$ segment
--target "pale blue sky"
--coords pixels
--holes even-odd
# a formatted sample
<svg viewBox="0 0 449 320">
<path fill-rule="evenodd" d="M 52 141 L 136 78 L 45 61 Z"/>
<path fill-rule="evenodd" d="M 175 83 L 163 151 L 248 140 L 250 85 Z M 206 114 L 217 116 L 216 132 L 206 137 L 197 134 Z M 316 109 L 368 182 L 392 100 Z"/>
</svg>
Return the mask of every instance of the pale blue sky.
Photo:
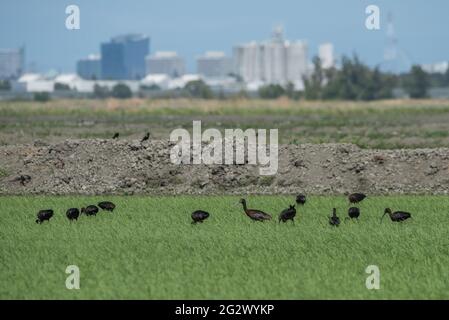
<svg viewBox="0 0 449 320">
<path fill-rule="evenodd" d="M 338 55 L 357 52 L 363 61 L 373 65 L 382 61 L 385 39 L 387 12 L 393 12 L 399 44 L 414 63 L 423 63 L 449 60 L 449 1 L 443 0 L 242 0 L 100 0 L 0 0 L 0 48 L 15 47 L 25 44 L 27 49 L 27 63 L 35 62 L 41 72 L 53 68 L 62 71 L 74 71 L 76 60 L 92 53 L 99 53 L 99 43 L 115 35 L 130 32 L 146 33 L 151 37 L 151 52 L 158 50 L 175 50 L 187 59 L 189 72 L 195 70 L 195 57 L 207 50 L 221 50 L 231 54 L 233 45 L 254 40 L 263 40 L 269 37 L 273 26 L 283 24 L 287 39 L 307 39 L 310 50 L 310 57 L 315 54 L 319 43 L 329 41 L 334 43 Z M 365 6 L 376 3 L 381 9 L 381 31 L 369 31 L 364 27 L 365 17 Z M 68 31 L 65 27 L 65 6 L 76 3 L 81 9 L 81 31 Z"/>
</svg>

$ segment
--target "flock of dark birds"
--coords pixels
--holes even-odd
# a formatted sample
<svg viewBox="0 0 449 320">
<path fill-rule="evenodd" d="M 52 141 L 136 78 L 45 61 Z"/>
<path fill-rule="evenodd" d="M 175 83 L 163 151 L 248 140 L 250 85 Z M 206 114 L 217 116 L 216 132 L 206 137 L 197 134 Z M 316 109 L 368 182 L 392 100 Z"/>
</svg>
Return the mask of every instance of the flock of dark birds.
<svg viewBox="0 0 449 320">
<path fill-rule="evenodd" d="M 94 216 L 101 210 L 113 212 L 116 207 L 115 204 L 109 201 L 99 202 L 98 206 L 92 205 L 80 209 L 76 208 L 71 208 L 66 211 L 66 216 L 70 221 L 77 220 L 81 214 L 88 216 Z M 248 209 L 245 199 L 241 199 L 239 202 L 243 207 L 244 213 L 253 221 L 261 221 L 272 220 L 272 216 L 269 214 L 257 209 Z M 381 218 L 381 222 L 386 214 L 388 214 L 392 222 L 401 222 L 411 218 L 411 214 L 403 211 L 397 211 L 393 212 L 390 208 L 386 208 Z M 296 210 L 295 205 L 291 205 L 279 214 L 278 223 L 283 222 L 284 223 L 290 220 L 294 225 L 294 220 L 296 216 Z M 202 223 L 205 220 L 211 216 L 208 212 L 201 210 L 196 210 L 191 214 L 192 224 Z M 55 212 L 51 209 L 42 210 L 37 213 L 37 218 L 36 223 L 40 224 L 51 219 Z M 353 193 L 348 196 L 349 204 L 355 204 L 359 203 L 365 199 L 366 195 L 362 193 Z M 340 225 L 341 221 L 337 215 L 336 208 L 333 208 L 332 215 L 328 217 L 330 225 L 338 227 Z M 345 219 L 358 219 L 360 215 L 360 208 L 353 206 L 348 209 L 348 217 Z M 296 203 L 299 205 L 304 206 L 307 200 L 305 195 L 299 194 L 296 198 Z"/>
<path fill-rule="evenodd" d="M 149 140 L 150 138 L 150 134 L 148 131 L 141 140 L 140 142 L 142 143 Z M 112 138 L 112 139 L 116 140 L 117 139 L 120 137 L 120 133 L 119 132 L 115 132 Z"/>
<path fill-rule="evenodd" d="M 271 215 L 260 210 L 254 209 L 248 209 L 245 199 L 241 199 L 238 203 L 242 204 L 244 213 L 253 221 L 261 221 L 261 222 L 272 219 Z M 382 217 L 381 218 L 381 222 L 386 214 L 388 214 L 392 222 L 401 222 L 411 218 L 411 214 L 403 211 L 398 211 L 392 212 L 391 208 L 386 208 Z M 296 210 L 295 205 L 290 205 L 289 208 L 284 209 L 279 215 L 278 223 L 282 222 L 284 223 L 290 220 L 294 225 L 294 219 L 296 216 Z M 192 213 L 192 224 L 201 223 L 211 215 L 207 212 L 202 210 L 197 210 Z M 362 193 L 353 193 L 348 196 L 349 204 L 358 204 L 366 198 L 366 195 Z M 360 208 L 353 206 L 348 209 L 348 217 L 345 219 L 358 219 L 360 215 Z M 338 227 L 340 224 L 340 219 L 337 215 L 336 208 L 333 208 L 332 215 L 328 217 L 330 225 Z M 296 203 L 301 206 L 305 205 L 307 199 L 305 195 L 299 194 L 296 198 Z"/>
<path fill-rule="evenodd" d="M 71 221 L 77 220 L 81 214 L 88 216 L 94 216 L 98 213 L 100 209 L 107 211 L 113 212 L 116 207 L 114 203 L 107 201 L 98 203 L 98 206 L 92 205 L 85 207 L 81 208 L 81 211 L 77 208 L 69 208 L 66 212 L 66 217 Z M 52 218 L 54 214 L 54 210 L 50 209 L 40 210 L 37 214 L 37 218 L 36 223 L 40 224 L 44 222 L 44 221 L 48 221 Z"/>
</svg>

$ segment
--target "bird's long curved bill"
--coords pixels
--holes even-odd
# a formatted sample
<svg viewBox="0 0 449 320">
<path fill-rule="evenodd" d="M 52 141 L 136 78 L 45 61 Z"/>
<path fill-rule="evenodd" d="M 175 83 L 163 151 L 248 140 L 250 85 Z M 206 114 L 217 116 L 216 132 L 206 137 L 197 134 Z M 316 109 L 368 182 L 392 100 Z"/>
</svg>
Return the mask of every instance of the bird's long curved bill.
<svg viewBox="0 0 449 320">
<path fill-rule="evenodd" d="M 381 223 L 383 221 L 383 217 L 387 214 L 385 213 L 384 213 L 380 220 Z"/>
</svg>

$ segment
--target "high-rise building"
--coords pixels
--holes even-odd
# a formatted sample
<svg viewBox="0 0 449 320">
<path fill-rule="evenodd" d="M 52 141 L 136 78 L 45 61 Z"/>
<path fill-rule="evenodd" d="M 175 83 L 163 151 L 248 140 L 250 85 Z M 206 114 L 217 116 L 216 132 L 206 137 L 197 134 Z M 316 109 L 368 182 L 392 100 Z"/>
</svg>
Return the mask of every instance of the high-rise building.
<svg viewBox="0 0 449 320">
<path fill-rule="evenodd" d="M 24 47 L 17 49 L 0 49 L 0 79 L 16 79 L 20 77 L 24 71 L 24 67 L 25 51 Z"/>
<path fill-rule="evenodd" d="M 167 51 L 160 51 L 146 58 L 146 74 L 165 74 L 175 78 L 184 74 L 185 72 L 185 63 L 183 59 L 175 52 Z"/>
<path fill-rule="evenodd" d="M 146 74 L 145 65 L 145 58 L 149 52 L 149 46 L 150 40 L 148 36 L 137 34 L 130 34 L 112 38 L 110 42 L 104 43 L 101 46 L 101 73 L 103 79 L 118 80 L 125 79 L 134 80 L 143 78 Z"/>
<path fill-rule="evenodd" d="M 263 50 L 261 50 L 260 46 L 255 42 L 250 42 L 250 43 L 234 47 L 233 51 L 234 65 L 234 72 L 241 77 L 244 82 L 254 82 L 261 81 L 262 77 L 263 60 L 262 57 Z"/>
<path fill-rule="evenodd" d="M 297 42 L 288 43 L 286 47 L 287 53 L 287 59 L 286 57 L 287 64 L 286 77 L 288 82 L 294 83 L 295 85 L 300 87 L 303 81 L 303 78 L 308 75 L 308 51 L 307 44 L 302 41 L 295 41 Z"/>
<path fill-rule="evenodd" d="M 227 57 L 224 52 L 214 51 L 207 51 L 204 55 L 197 57 L 197 73 L 205 77 L 214 78 L 218 78 L 225 77 L 233 71 L 231 58 Z"/>
<path fill-rule="evenodd" d="M 330 43 L 324 43 L 319 46 L 319 53 L 318 55 L 321 61 L 322 68 L 327 69 L 331 68 L 335 66 L 335 62 L 333 45 Z"/>
<path fill-rule="evenodd" d="M 307 53 L 307 44 L 301 41 L 291 42 L 284 40 L 282 28 L 276 28 L 273 33 L 273 36 L 271 40 L 260 43 L 253 42 L 246 44 L 234 47 L 233 53 L 234 57 L 234 70 L 246 83 L 257 82 L 268 84 L 277 84 L 284 85 L 291 81 L 297 88 L 302 88 L 303 77 L 307 75 L 308 66 Z"/>
<path fill-rule="evenodd" d="M 101 79 L 101 59 L 99 55 L 89 55 L 87 58 L 79 60 L 77 63 L 77 73 L 81 78 L 85 79 L 94 80 Z"/>
</svg>

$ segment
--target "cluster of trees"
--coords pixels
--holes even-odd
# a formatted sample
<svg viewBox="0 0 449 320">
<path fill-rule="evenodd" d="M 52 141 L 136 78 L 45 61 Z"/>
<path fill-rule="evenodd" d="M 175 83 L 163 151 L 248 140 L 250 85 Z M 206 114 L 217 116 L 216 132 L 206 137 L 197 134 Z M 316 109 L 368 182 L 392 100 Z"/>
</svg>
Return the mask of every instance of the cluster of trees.
<svg viewBox="0 0 449 320">
<path fill-rule="evenodd" d="M 124 99 L 131 98 L 132 96 L 132 92 L 130 88 L 125 84 L 121 83 L 117 83 L 111 90 L 107 87 L 98 85 L 99 84 L 95 84 L 94 88 L 94 92 L 93 94 L 95 98 L 104 99 L 104 98 L 113 97 L 119 99 Z"/>
<path fill-rule="evenodd" d="M 363 63 L 356 56 L 352 58 L 343 57 L 340 69 L 333 68 L 327 69 L 323 69 L 319 58 L 314 58 L 314 71 L 310 77 L 304 80 L 305 89 L 304 96 L 307 99 L 329 99 L 352 100 L 370 100 L 391 98 L 393 94 L 392 90 L 396 85 L 396 80 L 394 75 L 383 73 L 377 68 L 372 69 Z"/>
<path fill-rule="evenodd" d="M 258 92 L 260 97 L 264 99 L 275 99 L 279 97 L 284 96 L 294 99 L 303 98 L 309 100 L 330 100 L 334 99 L 343 100 L 362 100 L 366 101 L 380 99 L 387 99 L 393 97 L 393 89 L 399 87 L 403 88 L 411 98 L 423 98 L 427 97 L 427 91 L 432 84 L 431 80 L 432 76 L 436 79 L 439 79 L 440 86 L 449 86 L 449 72 L 445 75 L 440 76 L 430 75 L 423 71 L 420 66 L 413 66 L 409 72 L 401 75 L 396 75 L 389 73 L 381 72 L 378 67 L 372 68 L 362 63 L 357 56 L 351 57 L 343 57 L 340 68 L 323 69 L 319 58 L 313 59 L 314 70 L 310 76 L 304 79 L 304 92 L 299 92 L 295 91 L 293 86 L 290 82 L 286 87 L 274 84 L 261 87 Z M 447 83 L 441 80 L 447 78 Z"/>
<path fill-rule="evenodd" d="M 9 81 L 7 80 L 0 80 L 0 91 L 9 91 L 11 89 L 11 85 Z"/>
</svg>

